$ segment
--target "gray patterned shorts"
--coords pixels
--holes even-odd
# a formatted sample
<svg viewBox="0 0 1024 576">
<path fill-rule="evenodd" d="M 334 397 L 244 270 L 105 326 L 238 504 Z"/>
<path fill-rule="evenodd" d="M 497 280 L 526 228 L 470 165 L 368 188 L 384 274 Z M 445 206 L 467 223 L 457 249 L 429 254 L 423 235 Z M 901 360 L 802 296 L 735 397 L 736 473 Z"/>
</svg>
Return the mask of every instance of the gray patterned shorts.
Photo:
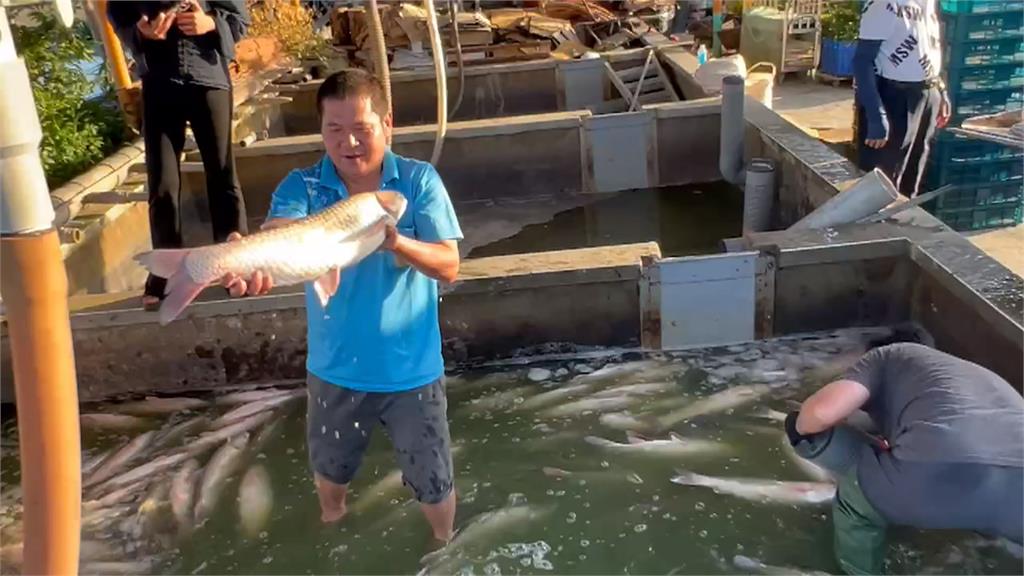
<svg viewBox="0 0 1024 576">
<path fill-rule="evenodd" d="M 307 412 L 307 440 L 311 465 L 314 472 L 334 483 L 347 485 L 357 472 L 374 428 L 379 423 L 384 426 L 392 442 L 405 484 L 411 488 L 419 502 L 433 504 L 441 502 L 451 492 L 453 479 L 449 429 L 446 415 L 447 403 L 443 378 L 424 386 L 407 391 L 391 393 L 360 392 L 326 382 L 307 372 L 308 405 Z"/>
</svg>

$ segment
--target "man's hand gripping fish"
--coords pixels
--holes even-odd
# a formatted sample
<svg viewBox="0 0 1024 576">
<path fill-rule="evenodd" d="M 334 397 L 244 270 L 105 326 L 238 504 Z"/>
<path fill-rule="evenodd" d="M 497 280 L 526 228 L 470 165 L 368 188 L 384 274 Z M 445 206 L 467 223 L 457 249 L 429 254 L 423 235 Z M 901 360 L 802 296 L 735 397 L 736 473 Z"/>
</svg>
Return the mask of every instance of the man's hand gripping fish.
<svg viewBox="0 0 1024 576">
<path fill-rule="evenodd" d="M 355 264 L 379 248 L 385 239 L 387 227 L 396 225 L 406 209 L 407 199 L 395 191 L 357 194 L 336 203 L 321 212 L 272 229 L 261 231 L 236 241 L 190 249 L 155 250 L 136 256 L 136 260 L 154 275 L 168 279 L 165 298 L 160 308 L 160 324 L 165 325 L 175 319 L 206 286 L 218 282 L 228 273 L 248 277 L 258 269 L 268 272 L 276 285 L 292 285 L 312 280 L 314 289 L 323 307 L 337 290 L 339 279 L 337 272 Z"/>
</svg>

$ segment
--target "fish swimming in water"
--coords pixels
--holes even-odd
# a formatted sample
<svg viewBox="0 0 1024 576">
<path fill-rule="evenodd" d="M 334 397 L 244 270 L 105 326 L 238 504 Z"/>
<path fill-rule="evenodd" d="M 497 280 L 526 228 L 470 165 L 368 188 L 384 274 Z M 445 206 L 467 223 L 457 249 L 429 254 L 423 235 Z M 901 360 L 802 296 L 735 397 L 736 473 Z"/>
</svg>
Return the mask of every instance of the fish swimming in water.
<svg viewBox="0 0 1024 576">
<path fill-rule="evenodd" d="M 118 431 L 133 430 L 145 427 L 151 423 L 149 420 L 135 416 L 123 414 L 93 413 L 88 413 L 80 415 L 80 424 L 83 429 Z"/>
<path fill-rule="evenodd" d="M 298 389 L 266 399 L 248 403 L 237 407 L 218 418 L 211 424 L 211 428 L 215 430 L 220 429 L 258 413 L 278 407 L 306 395 L 306 390 Z"/>
<path fill-rule="evenodd" d="M 130 463 L 142 453 L 150 445 L 156 432 L 150 431 L 139 435 L 103 461 L 83 482 L 83 488 L 96 485 L 118 474 L 123 467 Z"/>
<path fill-rule="evenodd" d="M 590 384 L 583 383 L 562 386 L 540 393 L 527 399 L 515 408 L 519 410 L 533 410 L 547 406 L 565 399 L 569 399 L 584 394 L 592 388 Z"/>
<path fill-rule="evenodd" d="M 647 439 L 633 433 L 627 433 L 627 443 L 619 443 L 600 437 L 588 436 L 583 439 L 592 445 L 625 453 L 641 453 L 653 455 L 677 456 L 701 453 L 710 453 L 723 451 L 726 447 L 719 443 L 705 440 L 684 438 L 671 431 L 668 439 Z"/>
<path fill-rule="evenodd" d="M 819 482 L 792 482 L 756 479 L 715 477 L 707 476 L 679 469 L 676 476 L 670 479 L 673 483 L 689 486 L 701 486 L 711 488 L 715 493 L 726 494 L 752 501 L 763 503 L 802 504 L 819 504 L 832 501 L 836 493 L 836 484 Z"/>
<path fill-rule="evenodd" d="M 242 404 L 269 399 L 290 392 L 290 390 L 277 388 L 268 388 L 270 389 L 247 390 L 225 394 L 217 397 L 213 400 L 214 404 L 228 406 Z"/>
<path fill-rule="evenodd" d="M 373 485 L 363 490 L 359 490 L 355 495 L 354 501 L 348 506 L 350 512 L 358 516 L 382 502 L 386 502 L 399 495 L 403 486 L 403 476 L 400 469 L 394 469 L 387 474 Z"/>
<path fill-rule="evenodd" d="M 678 423 L 703 415 L 724 411 L 753 401 L 769 392 L 771 387 L 764 384 L 753 384 L 749 385 L 737 385 L 692 403 L 658 418 L 658 424 L 661 429 L 666 429 Z"/>
<path fill-rule="evenodd" d="M 180 469 L 176 471 L 172 478 L 169 496 L 173 514 L 178 524 L 180 534 L 186 534 L 192 531 L 194 518 L 193 506 L 196 490 L 196 484 L 201 475 L 199 461 L 192 459 L 184 464 Z"/>
<path fill-rule="evenodd" d="M 231 439 L 215 452 L 206 467 L 199 490 L 198 497 L 195 508 L 195 521 L 201 523 L 209 517 L 215 508 L 227 482 L 241 467 L 245 450 L 249 440 L 249 434 L 245 433 Z"/>
<path fill-rule="evenodd" d="M 650 428 L 650 423 L 626 411 L 602 414 L 598 419 L 601 424 L 613 429 L 625 431 L 645 429 Z"/>
<path fill-rule="evenodd" d="M 559 479 L 567 479 L 578 480 L 588 482 L 627 481 L 634 484 L 643 484 L 643 479 L 637 474 L 632 472 L 626 473 L 607 471 L 585 471 L 583 472 L 566 470 L 554 467 L 543 467 L 542 472 L 549 477 Z"/>
<path fill-rule="evenodd" d="M 542 411 L 539 415 L 543 417 L 554 418 L 559 418 L 576 416 L 590 412 L 602 412 L 607 411 L 620 410 L 633 404 L 638 401 L 636 397 L 624 396 L 615 397 L 586 398 L 561 405 Z"/>
<path fill-rule="evenodd" d="M 737 568 L 755 574 L 787 576 L 828 576 L 828 573 L 817 571 L 806 571 L 794 568 L 783 566 L 774 566 L 765 564 L 759 560 L 741 555 L 735 555 L 733 558 L 733 565 Z"/>
<path fill-rule="evenodd" d="M 136 259 L 152 275 L 167 279 L 166 295 L 159 312 L 160 324 L 165 325 L 174 320 L 199 294 L 205 287 L 219 281 L 229 273 L 247 277 L 257 270 L 265 270 L 272 276 L 275 286 L 285 286 L 313 280 L 313 288 L 323 307 L 338 289 L 339 271 L 355 264 L 379 248 L 385 239 L 387 227 L 395 225 L 406 209 L 407 201 L 401 194 L 394 192 L 377 192 L 353 195 L 334 204 L 321 212 L 272 229 L 263 230 L 235 241 L 189 249 L 155 250 L 138 255 Z"/>
<path fill-rule="evenodd" d="M 211 426 L 211 421 L 208 416 L 202 415 L 190 419 L 175 425 L 159 433 L 158 437 L 154 440 L 153 445 L 154 450 L 158 450 L 165 447 L 178 444 L 186 438 L 204 431 Z"/>
<path fill-rule="evenodd" d="M 149 396 L 140 401 L 126 402 L 115 405 L 116 410 L 120 413 L 143 416 L 172 414 L 180 411 L 193 410 L 206 407 L 208 402 L 199 398 L 180 397 L 166 398 Z"/>
<path fill-rule="evenodd" d="M 256 538 L 266 525 L 273 508 L 273 491 L 269 475 L 263 465 L 257 464 L 250 467 L 243 477 L 239 485 L 238 506 L 240 521 L 243 532 L 249 538 Z"/>
</svg>

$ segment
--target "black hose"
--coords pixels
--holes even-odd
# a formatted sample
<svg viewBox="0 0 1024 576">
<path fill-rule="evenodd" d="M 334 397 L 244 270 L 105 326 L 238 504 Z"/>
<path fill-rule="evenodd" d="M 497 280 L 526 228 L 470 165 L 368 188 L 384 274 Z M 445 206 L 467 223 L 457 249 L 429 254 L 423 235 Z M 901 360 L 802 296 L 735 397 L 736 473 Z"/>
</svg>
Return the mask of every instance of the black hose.
<svg viewBox="0 0 1024 576">
<path fill-rule="evenodd" d="M 460 107 L 463 100 L 465 88 L 465 74 L 461 43 L 458 28 L 454 0 L 448 0 L 448 9 L 452 30 L 452 37 L 456 51 L 456 56 L 459 79 L 459 88 L 456 100 L 450 111 L 449 116 L 453 118 Z"/>
</svg>

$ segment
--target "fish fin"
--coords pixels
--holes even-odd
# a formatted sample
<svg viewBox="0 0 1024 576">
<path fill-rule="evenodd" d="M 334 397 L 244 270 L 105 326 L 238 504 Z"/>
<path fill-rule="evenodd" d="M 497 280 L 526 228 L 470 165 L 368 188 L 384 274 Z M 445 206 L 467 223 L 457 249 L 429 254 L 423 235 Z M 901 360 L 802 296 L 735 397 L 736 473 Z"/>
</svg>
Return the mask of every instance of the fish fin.
<svg viewBox="0 0 1024 576">
<path fill-rule="evenodd" d="M 313 288 L 317 295 L 322 307 L 326 307 L 331 297 L 336 293 L 340 283 L 340 268 L 332 268 L 316 279 L 313 283 Z"/>
<path fill-rule="evenodd" d="M 563 469 L 552 467 L 543 467 L 542 470 L 544 474 L 550 477 L 561 478 L 567 477 L 571 475 L 571 472 Z"/>
<path fill-rule="evenodd" d="M 673 431 L 670 431 L 668 435 L 671 440 L 679 442 L 684 441 L 684 438 L 677 433 Z"/>
<path fill-rule="evenodd" d="M 136 255 L 134 259 L 151 274 L 163 278 L 169 278 L 182 267 L 185 258 L 191 251 L 191 249 L 158 249 Z"/>
<path fill-rule="evenodd" d="M 627 442 L 630 444 L 638 444 L 649 441 L 649 438 L 637 432 L 633 431 L 626 431 Z"/>
<path fill-rule="evenodd" d="M 168 278 L 164 299 L 159 310 L 159 320 L 161 325 L 166 325 L 178 317 L 183 310 L 201 293 L 206 284 L 195 283 L 184 268 L 180 268 Z"/>
</svg>

